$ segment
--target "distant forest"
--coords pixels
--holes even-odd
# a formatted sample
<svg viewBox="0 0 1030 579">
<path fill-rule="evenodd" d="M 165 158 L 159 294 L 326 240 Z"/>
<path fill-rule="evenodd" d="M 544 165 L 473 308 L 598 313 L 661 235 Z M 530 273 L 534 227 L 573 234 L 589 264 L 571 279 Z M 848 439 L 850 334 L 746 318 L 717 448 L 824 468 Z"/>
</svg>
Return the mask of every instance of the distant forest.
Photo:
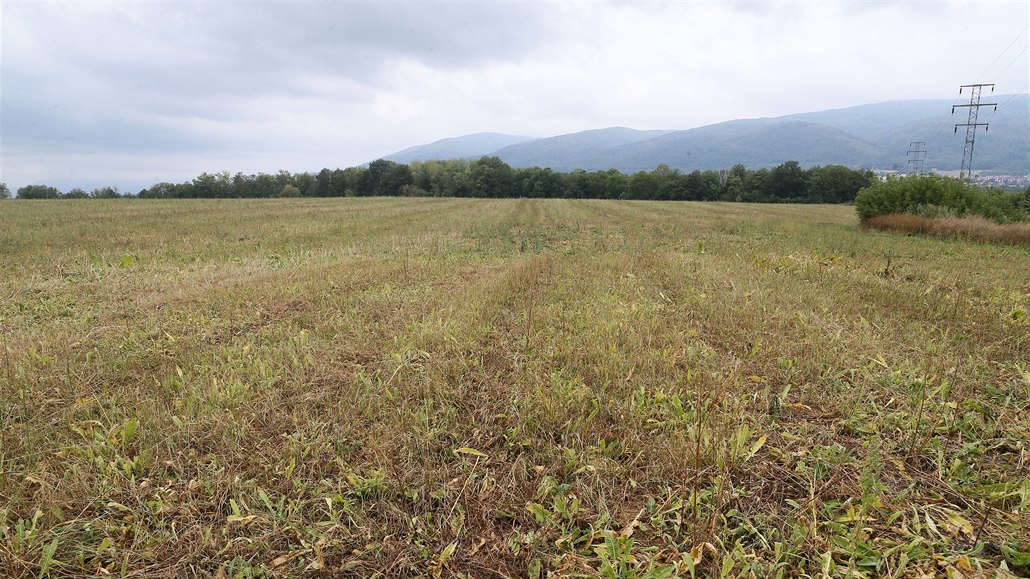
<svg viewBox="0 0 1030 579">
<path fill-rule="evenodd" d="M 494 155 L 475 160 L 418 161 L 407 164 L 379 159 L 364 167 L 320 171 L 316 174 L 281 171 L 277 174 L 205 173 L 186 183 L 159 183 L 138 192 L 138 198 L 241 198 L 391 196 L 572 198 L 815 203 L 844 203 L 853 201 L 859 190 L 871 183 L 875 176 L 869 170 L 854 170 L 838 165 L 819 166 L 803 169 L 798 162 L 789 161 L 771 169 L 748 170 L 740 163 L 727 170 L 682 172 L 662 164 L 653 170 L 627 174 L 615 170 L 587 172 L 580 170 L 561 174 L 548 168 L 514 168 Z M 122 196 L 111 187 L 94 189 L 91 193 L 77 188 L 65 193 L 44 185 L 30 185 L 19 189 L 16 196 L 21 199 L 106 198 Z"/>
</svg>

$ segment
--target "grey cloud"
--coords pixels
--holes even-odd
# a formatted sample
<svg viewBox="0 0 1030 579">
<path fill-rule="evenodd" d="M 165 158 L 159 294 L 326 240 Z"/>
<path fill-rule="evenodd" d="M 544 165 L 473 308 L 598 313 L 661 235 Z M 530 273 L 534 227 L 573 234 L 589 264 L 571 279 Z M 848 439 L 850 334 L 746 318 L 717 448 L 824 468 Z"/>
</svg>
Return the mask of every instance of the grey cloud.
<svg viewBox="0 0 1030 579">
<path fill-rule="evenodd" d="M 264 3 L 70 4 L 4 4 L 4 141 L 7 146 L 31 147 L 45 143 L 71 148 L 146 149 L 196 149 L 235 139 L 230 125 L 262 120 L 246 104 L 261 97 L 328 100 L 338 106 L 369 104 L 398 62 L 408 61 L 453 70 L 513 59 L 540 49 L 551 33 L 546 11 L 527 4 L 297 3 Z M 225 124 L 228 130 L 214 134 L 193 135 L 194 120 Z"/>
<path fill-rule="evenodd" d="M 50 10 L 44 19 L 66 34 L 39 44 L 38 49 L 59 51 L 70 65 L 93 73 L 118 86 L 134 90 L 158 89 L 171 94 L 251 94 L 259 92 L 290 94 L 295 84 L 310 74 L 337 76 L 368 84 L 379 82 L 382 73 L 398 60 L 408 60 L 451 70 L 514 59 L 538 49 L 551 35 L 546 12 L 527 4 L 405 4 L 300 3 L 270 4 L 175 3 L 137 6 L 132 11 L 91 13 L 77 26 L 75 15 Z M 95 28 L 101 27 L 119 32 L 98 37 Z"/>
</svg>

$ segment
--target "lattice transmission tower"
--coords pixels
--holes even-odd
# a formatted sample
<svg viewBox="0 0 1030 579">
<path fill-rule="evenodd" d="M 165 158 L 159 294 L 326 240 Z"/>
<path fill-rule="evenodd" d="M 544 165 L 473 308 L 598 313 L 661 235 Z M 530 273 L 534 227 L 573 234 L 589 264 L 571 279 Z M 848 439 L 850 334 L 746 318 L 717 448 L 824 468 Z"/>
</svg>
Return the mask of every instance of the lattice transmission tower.
<svg viewBox="0 0 1030 579">
<path fill-rule="evenodd" d="M 985 126 L 985 132 L 989 130 L 989 123 L 977 123 L 978 109 L 983 106 L 994 106 L 994 110 L 997 111 L 997 103 L 980 103 L 981 88 L 990 87 L 993 94 L 995 84 L 960 85 L 960 95 L 965 87 L 971 89 L 970 103 L 953 105 L 951 114 L 954 114 L 956 108 L 968 107 L 968 118 L 967 123 L 955 125 L 955 134 L 960 126 L 966 126 L 966 136 L 959 179 L 969 179 L 972 175 L 972 163 L 976 131 L 977 126 Z"/>
<path fill-rule="evenodd" d="M 911 142 L 906 156 L 912 155 L 912 158 L 908 159 L 907 164 L 912 166 L 912 173 L 917 175 L 922 173 L 922 166 L 927 153 L 926 146 L 926 142 Z"/>
</svg>

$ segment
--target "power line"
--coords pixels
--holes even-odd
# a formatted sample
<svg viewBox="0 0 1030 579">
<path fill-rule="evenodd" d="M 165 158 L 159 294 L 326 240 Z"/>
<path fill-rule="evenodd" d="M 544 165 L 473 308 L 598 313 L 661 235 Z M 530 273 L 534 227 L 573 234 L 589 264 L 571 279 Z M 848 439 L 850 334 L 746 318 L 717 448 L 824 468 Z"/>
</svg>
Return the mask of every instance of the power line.
<svg viewBox="0 0 1030 579">
<path fill-rule="evenodd" d="M 981 74 L 981 77 L 1003 57 L 1008 51 L 1030 28 L 1029 23 L 1012 41 Z M 1030 49 L 1030 43 L 1028 43 L 999 71 L 995 74 L 994 82 L 997 83 L 1000 79 L 1001 75 L 1006 71 L 1024 54 Z M 1029 87 L 1030 89 L 1030 82 L 1024 82 L 1022 89 L 1015 91 L 999 105 L 1003 109 L 1011 102 L 1018 97 L 1026 95 Z"/>
<path fill-rule="evenodd" d="M 996 74 L 995 80 L 999 80 L 997 79 L 1000 78 L 1001 74 L 1005 72 L 1019 57 L 1026 53 L 1030 45 L 1026 46 L 1024 48 L 1018 53 L 1015 56 L 1003 69 Z"/>
<path fill-rule="evenodd" d="M 961 168 L 959 179 L 972 177 L 972 163 L 976 131 L 976 126 L 985 126 L 985 133 L 989 128 L 989 123 L 977 123 L 978 110 L 982 106 L 994 106 L 994 110 L 997 111 L 997 103 L 980 103 L 980 97 L 981 89 L 989 86 L 993 94 L 994 84 L 960 85 L 960 95 L 963 88 L 970 88 L 970 103 L 953 105 L 952 110 L 953 115 L 956 108 L 967 107 L 969 112 L 967 123 L 954 125 L 956 134 L 959 126 L 963 126 L 967 128 Z"/>
<path fill-rule="evenodd" d="M 977 78 L 977 81 L 982 80 L 983 77 L 1005 54 L 1022 36 L 1030 27 L 1030 23 L 1027 26 L 1023 28 L 1003 51 L 996 57 L 994 61 L 983 70 Z M 1025 53 L 1026 48 L 1024 48 Z"/>
<path fill-rule="evenodd" d="M 1030 82 L 1024 84 L 1023 88 L 1019 91 L 1010 95 L 1004 102 L 999 105 L 999 107 L 1004 108 L 1009 103 L 1013 100 L 1018 97 L 1027 97 L 1027 90 L 1030 89 Z"/>
</svg>

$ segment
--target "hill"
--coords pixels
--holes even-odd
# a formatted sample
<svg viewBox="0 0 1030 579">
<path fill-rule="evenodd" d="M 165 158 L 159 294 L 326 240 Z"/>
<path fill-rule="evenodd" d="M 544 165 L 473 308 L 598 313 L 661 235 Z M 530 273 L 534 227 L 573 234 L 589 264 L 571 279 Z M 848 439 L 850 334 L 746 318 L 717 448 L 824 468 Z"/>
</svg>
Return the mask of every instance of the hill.
<svg viewBox="0 0 1030 579">
<path fill-rule="evenodd" d="M 589 130 L 576 133 L 528 141 L 503 148 L 492 153 L 515 167 L 548 166 L 556 170 L 571 170 L 577 168 L 593 168 L 582 165 L 591 159 L 602 158 L 609 151 L 631 144 L 651 141 L 673 131 L 654 130 L 644 131 L 621 127 Z"/>
<path fill-rule="evenodd" d="M 502 148 L 533 139 L 532 137 L 488 132 L 484 132 L 443 139 L 428 144 L 415 146 L 403 150 L 383 158 L 402 163 L 439 159 L 477 158 L 490 154 Z"/>
<path fill-rule="evenodd" d="M 862 160 L 875 155 L 878 151 L 874 145 L 845 132 L 825 125 L 795 121 L 770 123 L 758 122 L 736 122 L 728 126 L 713 126 L 673 133 L 648 141 L 614 149 L 606 156 L 599 159 L 598 169 L 614 166 L 624 171 L 650 170 L 661 163 L 683 170 L 727 168 L 740 161 L 749 167 L 775 166 L 789 160 L 796 160 L 805 165 L 843 164 L 850 166 L 860 165 Z"/>
<path fill-rule="evenodd" d="M 951 105 L 963 103 L 962 96 L 955 99 L 893 101 L 777 117 L 736 120 L 679 131 L 642 131 L 621 127 L 592 130 L 540 139 L 525 139 L 489 151 L 485 140 L 475 152 L 472 147 L 451 155 L 440 145 L 448 140 L 409 149 L 386 158 L 401 161 L 411 157 L 409 151 L 418 150 L 418 158 L 463 158 L 493 154 L 515 167 L 541 166 L 563 171 L 575 169 L 600 170 L 615 168 L 625 172 L 652 169 L 662 162 L 681 170 L 727 168 L 739 162 L 750 168 L 771 167 L 792 159 L 806 166 L 832 164 L 875 169 L 906 169 L 910 142 L 925 141 L 927 151 L 925 169 L 958 170 L 961 164 L 964 139 L 963 130 L 955 131 L 955 124 L 967 121 L 964 107 L 951 114 Z M 1020 95 L 991 95 L 983 100 L 1002 104 L 995 113 L 990 107 L 982 109 L 979 122 L 990 122 L 990 131 L 979 130 L 973 168 L 990 173 L 1030 173 L 1030 127 L 1026 94 Z M 471 135 L 453 140 L 460 141 L 476 137 Z"/>
</svg>

